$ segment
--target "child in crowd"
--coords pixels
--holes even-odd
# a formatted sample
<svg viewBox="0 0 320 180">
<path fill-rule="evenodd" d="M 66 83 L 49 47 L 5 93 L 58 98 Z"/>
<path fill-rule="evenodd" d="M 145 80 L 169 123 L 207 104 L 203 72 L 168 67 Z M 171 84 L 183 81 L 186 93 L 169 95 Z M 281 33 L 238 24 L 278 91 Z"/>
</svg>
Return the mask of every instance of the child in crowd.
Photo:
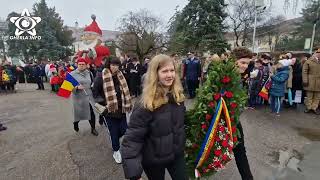
<svg viewBox="0 0 320 180">
<path fill-rule="evenodd" d="M 51 78 L 50 79 L 50 83 L 52 87 L 52 91 L 54 92 L 58 92 L 60 79 L 58 75 L 56 74 L 58 73 L 53 72 Z"/>
<path fill-rule="evenodd" d="M 259 99 L 259 97 L 258 95 L 262 87 L 263 73 L 263 69 L 262 60 L 259 59 L 255 61 L 254 68 L 252 72 L 250 72 L 249 87 L 249 107 L 250 109 L 254 109 L 258 103 Z"/>
<path fill-rule="evenodd" d="M 272 83 L 269 94 L 270 94 L 270 103 L 271 109 L 274 114 L 275 112 L 277 116 L 280 116 L 280 112 L 282 104 L 282 99 L 285 95 L 285 91 L 286 81 L 288 80 L 289 76 L 289 62 L 285 61 L 279 61 L 279 63 L 275 65 L 275 67 L 276 73 L 270 72 L 271 81 Z"/>
</svg>

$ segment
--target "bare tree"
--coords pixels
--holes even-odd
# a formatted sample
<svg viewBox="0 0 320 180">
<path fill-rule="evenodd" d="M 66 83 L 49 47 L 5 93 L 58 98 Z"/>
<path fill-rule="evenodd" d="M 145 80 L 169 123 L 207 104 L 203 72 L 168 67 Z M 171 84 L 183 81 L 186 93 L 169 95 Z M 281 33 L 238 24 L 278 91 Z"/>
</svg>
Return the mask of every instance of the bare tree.
<svg viewBox="0 0 320 180">
<path fill-rule="evenodd" d="M 297 8 L 299 3 L 304 3 L 304 5 L 305 7 L 314 1 L 320 1 L 318 0 L 285 0 L 284 3 L 284 9 L 286 13 L 289 9 L 290 10 L 294 12 L 296 12 L 297 9 L 295 8 Z M 275 1 L 277 0 L 269 0 L 270 2 Z"/>
<path fill-rule="evenodd" d="M 230 24 L 230 27 L 234 33 L 236 40 L 235 38 L 235 43 L 237 47 L 240 46 L 245 46 L 247 42 L 249 39 L 249 35 L 252 31 L 254 20 L 254 14 L 255 10 L 254 1 L 252 0 L 229 0 L 228 12 L 229 16 L 228 16 Z M 264 11 L 260 12 L 259 10 L 257 17 L 258 21 L 262 20 L 266 14 Z"/>
<path fill-rule="evenodd" d="M 281 30 L 279 24 L 287 19 L 282 15 L 277 15 L 279 16 L 271 17 L 264 22 L 262 26 L 259 27 L 259 28 L 262 33 L 262 34 L 266 34 L 266 35 L 268 39 L 268 44 L 271 52 L 273 52 L 275 49 L 276 44 L 278 43 L 280 38 L 281 32 Z"/>
<path fill-rule="evenodd" d="M 119 29 L 122 33 L 118 36 L 117 43 L 118 46 L 122 51 L 130 53 L 134 53 L 138 56 L 140 60 L 150 53 L 154 53 L 161 50 L 165 47 L 166 43 L 166 39 L 165 34 L 161 33 L 162 29 L 162 23 L 159 17 L 154 16 L 152 13 L 147 10 L 143 9 L 136 12 L 129 12 L 123 16 L 120 20 L 120 24 Z"/>
</svg>

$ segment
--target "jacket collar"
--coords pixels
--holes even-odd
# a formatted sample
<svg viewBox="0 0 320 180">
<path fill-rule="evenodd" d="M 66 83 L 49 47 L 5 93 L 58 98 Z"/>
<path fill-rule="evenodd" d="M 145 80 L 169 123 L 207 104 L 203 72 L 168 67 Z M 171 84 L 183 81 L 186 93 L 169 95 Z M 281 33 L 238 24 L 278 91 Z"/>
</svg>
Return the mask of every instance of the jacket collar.
<svg viewBox="0 0 320 180">
<path fill-rule="evenodd" d="M 317 63 L 320 63 L 320 59 L 317 59 L 316 57 L 312 57 L 309 59 Z"/>
<path fill-rule="evenodd" d="M 77 69 L 75 70 L 77 74 L 84 75 L 86 75 L 89 71 L 87 68 L 86 70 L 82 72 Z"/>
<path fill-rule="evenodd" d="M 289 67 L 287 66 L 280 68 L 276 71 L 280 72 L 285 71 L 289 71 Z"/>
</svg>

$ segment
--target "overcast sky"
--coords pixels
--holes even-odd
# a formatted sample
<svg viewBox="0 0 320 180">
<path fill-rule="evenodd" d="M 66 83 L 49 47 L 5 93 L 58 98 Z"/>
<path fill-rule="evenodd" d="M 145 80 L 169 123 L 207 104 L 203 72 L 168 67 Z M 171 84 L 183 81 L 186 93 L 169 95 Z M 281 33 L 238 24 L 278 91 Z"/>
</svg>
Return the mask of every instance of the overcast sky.
<svg viewBox="0 0 320 180">
<path fill-rule="evenodd" d="M 151 11 L 156 15 L 161 17 L 165 23 L 174 14 L 176 6 L 183 7 L 187 4 L 188 0 L 91 0 L 87 1 L 81 0 L 47 0 L 47 4 L 51 7 L 55 6 L 57 11 L 60 15 L 64 21 L 66 25 L 70 26 L 74 26 L 75 21 L 78 21 L 80 27 L 82 27 L 91 23 L 91 14 L 95 14 L 97 17 L 97 21 L 100 27 L 105 30 L 116 30 L 117 26 L 117 20 L 124 14 L 129 11 L 136 11 L 142 8 L 147 9 Z M 31 11 L 33 3 L 40 0 L 0 0 L 0 18 L 5 19 L 10 12 L 14 11 L 20 14 L 25 7 Z M 299 16 L 299 12 L 301 11 L 302 4 L 299 5 L 295 14 L 291 10 L 289 13 L 285 14 L 283 9 L 284 5 L 283 6 L 284 0 L 273 0 L 273 14 L 280 14 L 285 15 L 288 19 L 293 18 Z"/>
</svg>

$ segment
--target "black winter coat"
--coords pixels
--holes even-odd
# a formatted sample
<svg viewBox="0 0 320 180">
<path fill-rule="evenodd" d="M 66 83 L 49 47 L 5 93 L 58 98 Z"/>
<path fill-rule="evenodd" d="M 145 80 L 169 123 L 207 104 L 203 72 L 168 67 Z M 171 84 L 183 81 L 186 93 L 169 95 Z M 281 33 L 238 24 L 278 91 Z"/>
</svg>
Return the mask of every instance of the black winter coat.
<svg viewBox="0 0 320 180">
<path fill-rule="evenodd" d="M 133 87 L 134 89 L 136 86 L 136 88 L 140 86 L 140 84 L 142 73 L 142 66 L 140 64 L 134 65 L 133 63 L 129 63 L 127 66 L 127 70 L 126 70 L 128 74 L 128 79 L 129 77 L 128 81 L 129 81 L 128 83 L 130 91 L 131 91 Z M 136 72 L 130 72 L 132 71 L 138 71 Z"/>
<path fill-rule="evenodd" d="M 296 64 L 292 66 L 293 70 L 292 76 L 293 74 L 292 81 L 292 89 L 295 90 L 303 90 L 302 81 L 302 67 L 300 63 L 296 63 Z"/>
<path fill-rule="evenodd" d="M 98 71 L 94 80 L 93 89 L 92 87 L 93 96 L 96 102 L 100 104 L 105 106 L 107 105 L 107 101 L 105 95 L 105 93 L 103 87 L 103 80 L 102 73 Z M 125 117 L 126 116 L 125 113 L 122 113 L 122 106 L 121 93 L 120 83 L 117 77 L 118 76 L 112 76 L 115 88 L 118 104 L 118 111 L 113 113 L 110 113 L 106 111 L 103 115 L 108 118 L 119 119 L 121 119 Z"/>
<path fill-rule="evenodd" d="M 184 153 L 185 142 L 186 136 L 185 138 L 184 118 L 186 109 L 183 103 L 179 105 L 173 102 L 164 105 L 152 112 L 144 108 L 140 105 L 136 104 L 130 119 L 129 125 L 123 140 L 121 148 L 121 152 L 123 161 L 123 166 L 125 177 L 128 179 L 135 177 L 140 177 L 143 171 L 142 164 L 149 166 L 163 164 L 171 162 L 178 156 Z"/>
<path fill-rule="evenodd" d="M 98 72 L 95 77 L 93 86 L 92 90 L 93 96 L 96 102 L 102 105 L 106 105 L 106 100 L 104 92 L 103 85 L 102 73 L 100 72 Z"/>
</svg>

